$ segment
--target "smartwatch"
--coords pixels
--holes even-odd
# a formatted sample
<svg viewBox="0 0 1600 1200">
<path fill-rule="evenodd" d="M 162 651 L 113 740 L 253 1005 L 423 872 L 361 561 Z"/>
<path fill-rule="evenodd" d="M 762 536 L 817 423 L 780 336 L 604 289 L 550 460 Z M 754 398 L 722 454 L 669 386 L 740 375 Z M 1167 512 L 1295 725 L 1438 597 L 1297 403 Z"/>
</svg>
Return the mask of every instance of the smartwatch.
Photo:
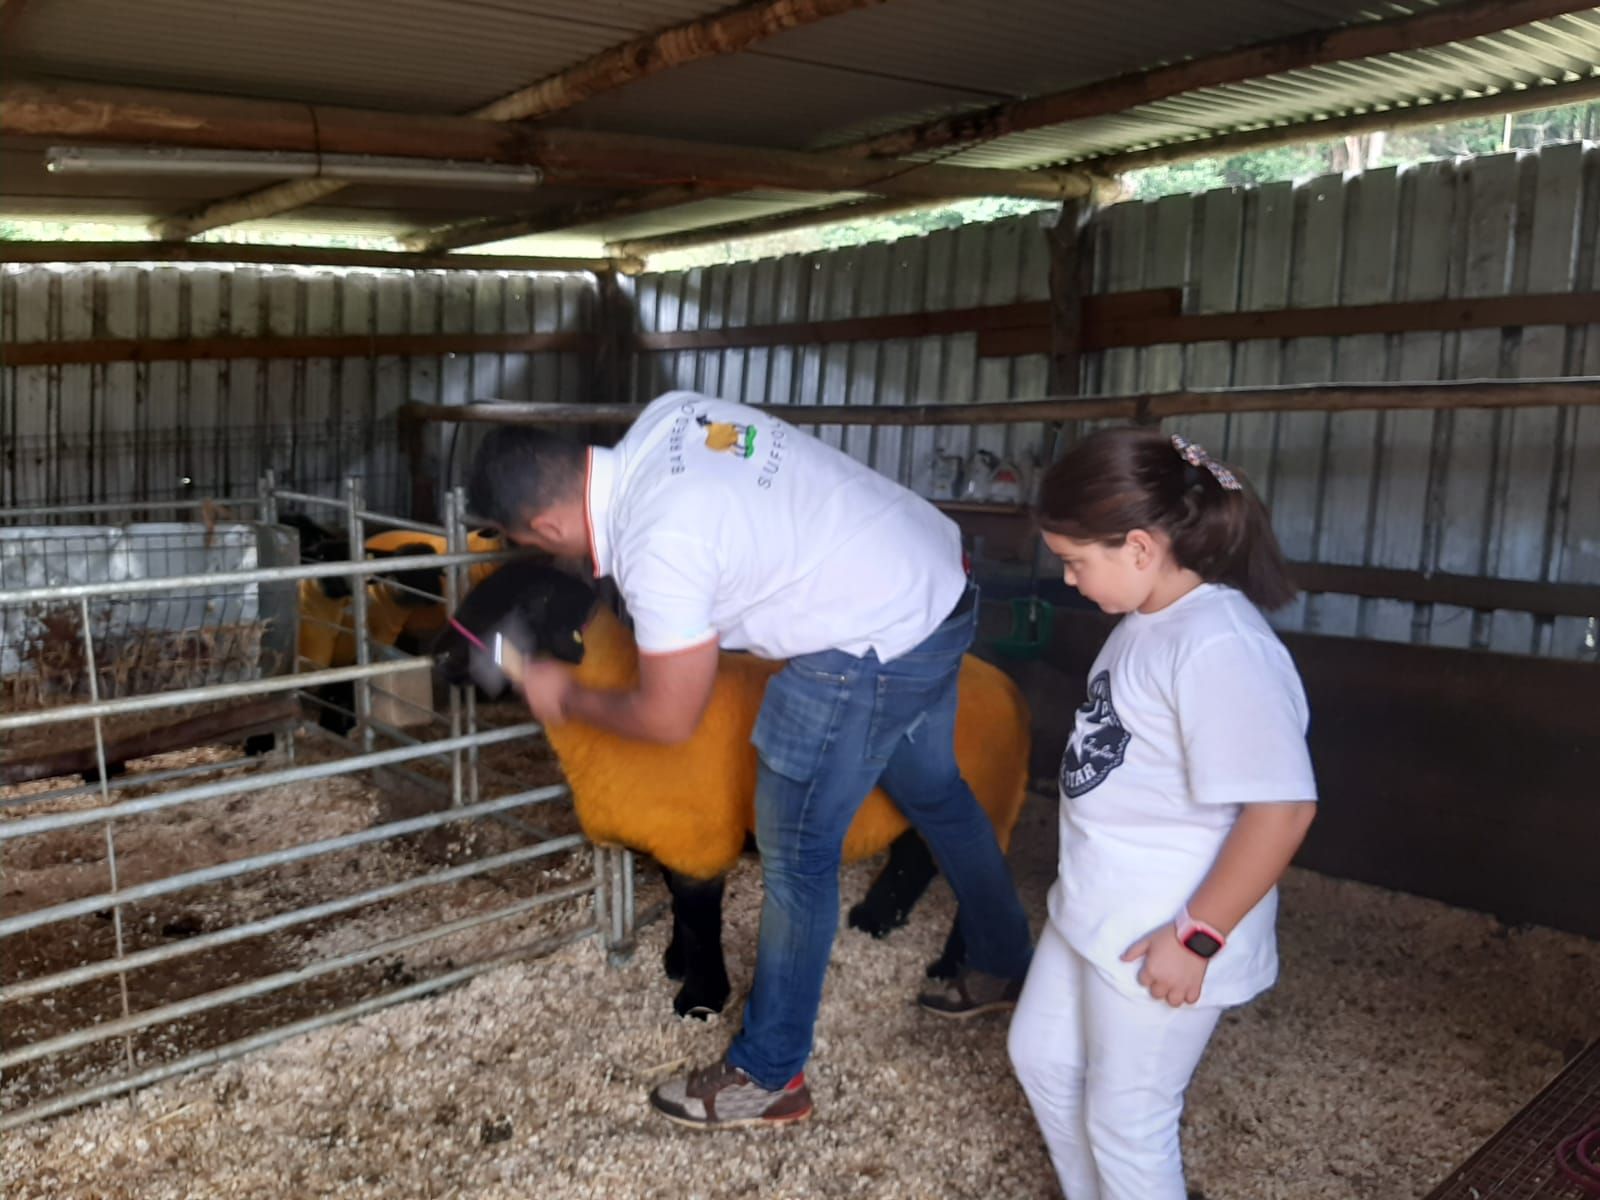
<svg viewBox="0 0 1600 1200">
<path fill-rule="evenodd" d="M 1226 945 L 1226 939 L 1223 934 L 1212 926 L 1192 917 L 1185 904 L 1174 923 L 1178 940 L 1186 949 L 1203 959 L 1210 959 Z"/>
</svg>

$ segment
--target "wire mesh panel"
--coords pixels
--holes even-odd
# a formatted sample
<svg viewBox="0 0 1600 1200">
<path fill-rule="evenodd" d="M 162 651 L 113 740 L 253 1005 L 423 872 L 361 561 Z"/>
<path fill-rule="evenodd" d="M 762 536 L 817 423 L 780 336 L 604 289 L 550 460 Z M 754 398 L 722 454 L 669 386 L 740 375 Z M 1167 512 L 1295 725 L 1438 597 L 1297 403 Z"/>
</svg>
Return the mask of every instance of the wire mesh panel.
<svg viewBox="0 0 1600 1200">
<path fill-rule="evenodd" d="M 94 688 L 91 684 L 79 605 L 71 601 L 43 601 L 0 609 L 0 686 L 10 709 L 40 708 L 97 695 L 109 699 L 255 678 L 286 671 L 295 622 L 293 589 L 284 583 L 182 589 L 147 595 L 100 595 L 88 607 L 96 655 Z M 27 526 L 0 528 L 0 588 L 11 589 L 200 574 L 278 564 L 292 549 L 281 532 L 257 524 L 198 525 L 170 524 Z"/>
<path fill-rule="evenodd" d="M 1588 1200 L 1600 1185 L 1600 1173 L 1588 1170 L 1594 1187 L 1581 1187 L 1562 1166 L 1563 1159 L 1572 1168 L 1573 1139 L 1587 1130 L 1600 1131 L 1600 1042 L 1595 1042 L 1563 1069 L 1556 1079 L 1429 1196 L 1426 1200 Z M 1582 1169 L 1572 1172 L 1582 1177 Z"/>
</svg>

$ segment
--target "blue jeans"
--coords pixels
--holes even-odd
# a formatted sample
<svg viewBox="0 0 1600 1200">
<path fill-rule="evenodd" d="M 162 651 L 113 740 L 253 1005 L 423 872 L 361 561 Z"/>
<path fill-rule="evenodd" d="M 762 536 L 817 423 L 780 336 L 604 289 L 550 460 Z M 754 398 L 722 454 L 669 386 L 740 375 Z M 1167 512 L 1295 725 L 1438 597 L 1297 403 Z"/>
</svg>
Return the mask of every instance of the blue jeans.
<svg viewBox="0 0 1600 1200">
<path fill-rule="evenodd" d="M 954 752 L 957 682 L 962 657 L 974 638 L 978 608 L 975 596 L 969 611 L 950 618 L 910 652 L 885 664 L 872 651 L 862 658 L 831 650 L 794 659 L 769 682 L 752 737 L 760 756 L 755 817 L 765 890 L 755 974 L 742 1028 L 727 1058 L 767 1089 L 781 1088 L 801 1070 L 809 1056 L 827 963 L 838 923 L 841 846 L 851 821 L 871 789 L 880 783 L 926 842 L 957 896 L 969 966 L 1003 977 L 1023 978 L 1031 956 L 1028 924 L 992 826 L 959 771 Z"/>
</svg>

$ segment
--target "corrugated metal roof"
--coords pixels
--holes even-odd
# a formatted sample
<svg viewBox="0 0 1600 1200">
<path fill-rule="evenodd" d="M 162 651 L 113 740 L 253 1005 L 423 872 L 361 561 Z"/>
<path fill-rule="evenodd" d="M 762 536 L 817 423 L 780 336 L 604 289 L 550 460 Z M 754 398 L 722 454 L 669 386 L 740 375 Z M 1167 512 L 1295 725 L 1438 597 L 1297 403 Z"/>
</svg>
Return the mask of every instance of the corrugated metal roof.
<svg viewBox="0 0 1600 1200">
<path fill-rule="evenodd" d="M 865 78 L 915 78 L 988 93 L 995 99 L 1014 98 L 1057 90 L 1233 46 L 1349 23 L 1381 9 L 1384 16 L 1433 6 L 1438 0 L 1407 5 L 1375 4 L 1370 0 L 1324 0 L 1318 3 L 1285 3 L 1280 0 L 1226 0 L 1222 3 L 1198 3 L 1193 0 L 1160 0 L 1048 2 L 976 3 L 966 0 L 926 0 L 920 3 L 894 3 L 854 15 L 849 22 L 826 22 L 791 32 L 751 50 L 750 54 L 824 64 Z"/>
<path fill-rule="evenodd" d="M 518 4 L 460 0 L 259 0 L 234 4 L 213 0 L 55 0 L 24 9 L 7 36 L 0 62 L 10 73 L 39 72 L 81 79 L 421 112 L 463 112 L 573 64 L 629 38 L 697 16 L 709 6 L 702 0 Z"/>
<path fill-rule="evenodd" d="M 1020 97 L 1043 94 L 1264 40 L 1435 8 L 1441 0 L 1236 0 L 1202 5 L 1188 0 L 894 0 L 772 37 L 741 54 L 693 63 L 595 98 L 557 116 L 553 124 L 771 147 L 823 147 Z M 240 5 L 206 0 L 51 0 L 21 10 L 0 53 L 0 71 L 380 108 L 400 112 L 465 112 L 636 35 L 720 11 L 727 0 L 339 0 L 262 0 Z M 1600 63 L 1600 7 L 1581 14 L 1448 47 L 1302 71 L 1190 93 L 1118 114 L 1010 136 L 937 158 L 962 165 L 1026 168 L 1236 130 L 1586 76 Z M 47 176 L 37 169 L 37 148 L 0 148 L 0 210 L 121 212 L 146 219 L 230 193 L 224 181 L 93 180 Z M 554 189 L 531 200 L 498 192 L 433 190 L 423 193 L 351 189 L 273 224 L 344 221 L 399 230 L 571 201 Z M 770 194 L 717 200 L 608 223 L 608 233 L 644 236 L 793 206 Z"/>
<path fill-rule="evenodd" d="M 1290 72 L 1247 83 L 1199 90 L 1117 114 L 1003 138 L 939 160 L 971 166 L 1027 167 L 1073 161 L 1202 136 L 1426 102 L 1439 102 L 1600 75 L 1600 9 L 1454 45 Z"/>
</svg>

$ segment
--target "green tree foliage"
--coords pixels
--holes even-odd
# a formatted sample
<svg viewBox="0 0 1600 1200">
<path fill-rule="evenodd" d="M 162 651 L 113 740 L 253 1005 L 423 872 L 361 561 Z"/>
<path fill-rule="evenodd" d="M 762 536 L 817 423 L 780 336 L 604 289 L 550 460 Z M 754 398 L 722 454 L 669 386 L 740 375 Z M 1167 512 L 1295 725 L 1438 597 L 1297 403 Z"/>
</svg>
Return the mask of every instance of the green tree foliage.
<svg viewBox="0 0 1600 1200">
<path fill-rule="evenodd" d="M 1521 149 L 1535 149 L 1551 143 L 1600 139 L 1600 101 L 1498 117 L 1488 117 L 1402 131 L 1273 148 L 1232 156 L 1154 167 L 1128 175 L 1125 180 L 1135 196 L 1140 199 L 1289 180 L 1302 180 L 1333 172 L 1416 163 Z"/>
</svg>

